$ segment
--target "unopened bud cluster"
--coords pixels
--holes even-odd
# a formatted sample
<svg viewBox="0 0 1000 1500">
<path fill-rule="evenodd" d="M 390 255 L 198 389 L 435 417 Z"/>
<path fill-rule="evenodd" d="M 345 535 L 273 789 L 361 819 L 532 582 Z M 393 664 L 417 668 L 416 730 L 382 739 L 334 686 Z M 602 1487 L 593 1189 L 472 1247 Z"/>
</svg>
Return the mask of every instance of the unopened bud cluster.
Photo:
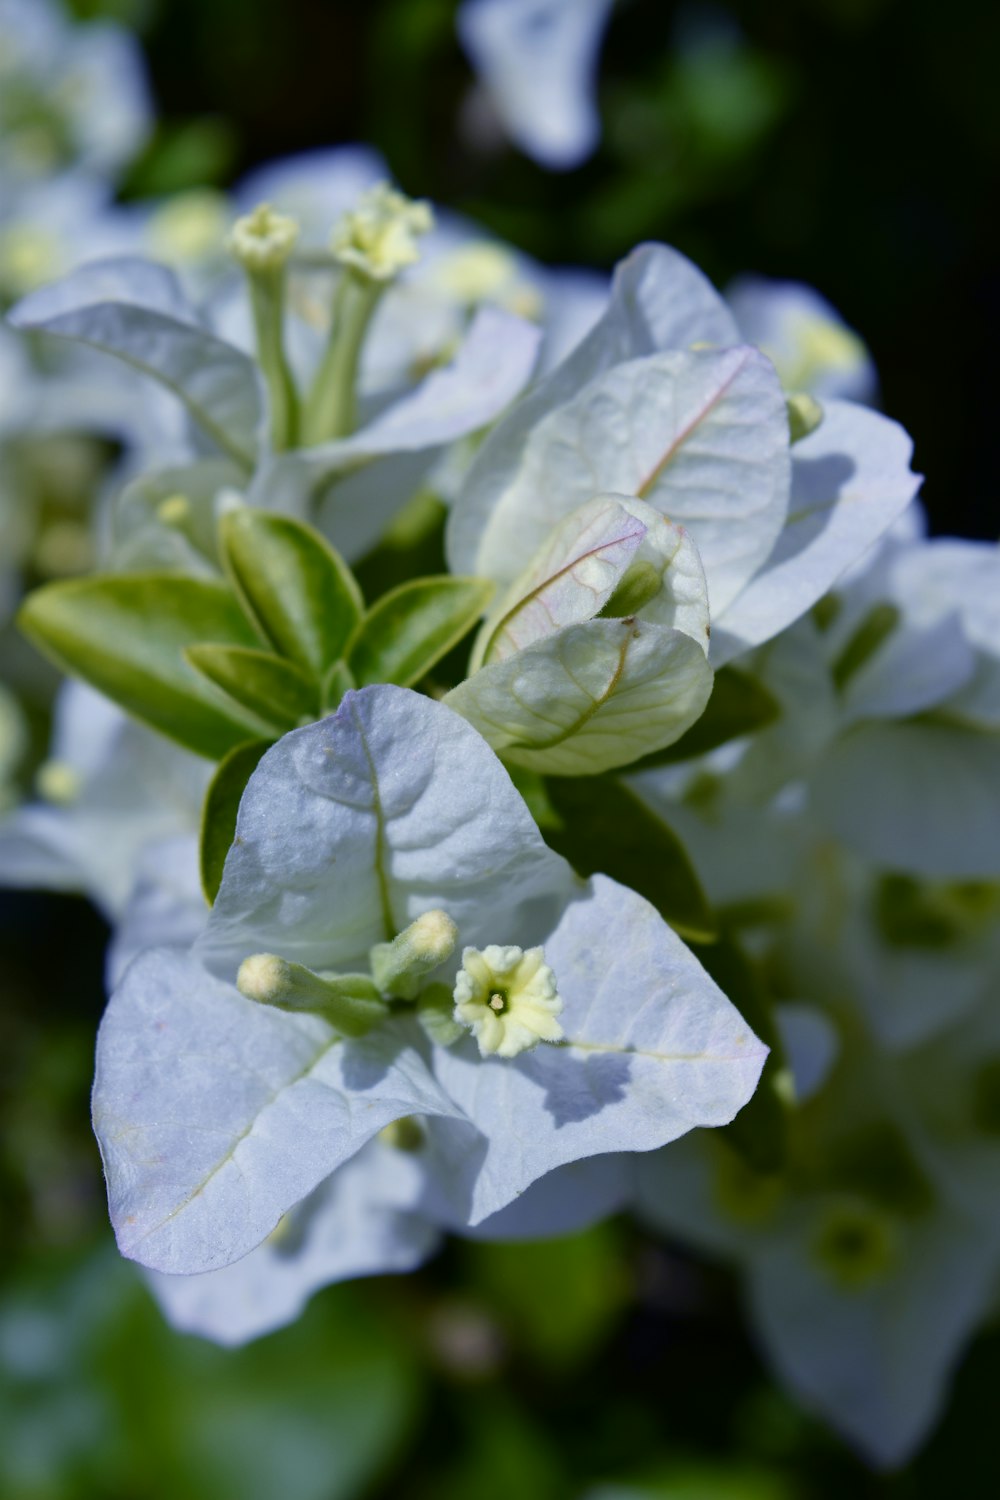
<svg viewBox="0 0 1000 1500">
<path fill-rule="evenodd" d="M 451 957 L 457 937 L 457 926 L 445 911 L 433 910 L 421 915 L 392 941 L 376 945 L 370 952 L 371 975 L 323 975 L 272 954 L 252 954 L 240 967 L 236 985 L 246 998 L 283 1009 L 321 1014 L 344 1035 L 362 1035 L 389 1015 L 391 1002 L 418 1001 L 417 1013 L 431 1039 L 450 1046 L 466 1030 L 473 1031 L 481 1054 L 512 1058 L 544 1041 L 557 1042 L 564 1038 L 558 1018 L 563 1005 L 552 969 L 544 961 L 543 948 L 490 945 L 481 950 L 466 946 L 453 988 L 424 981 Z"/>
</svg>

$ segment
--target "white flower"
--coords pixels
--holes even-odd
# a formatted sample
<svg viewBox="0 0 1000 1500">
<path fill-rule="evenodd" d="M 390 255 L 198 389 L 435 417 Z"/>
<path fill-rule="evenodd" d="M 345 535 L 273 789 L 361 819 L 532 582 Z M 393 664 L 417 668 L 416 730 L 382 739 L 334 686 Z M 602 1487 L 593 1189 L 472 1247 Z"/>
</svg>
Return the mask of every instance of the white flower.
<svg viewBox="0 0 1000 1500">
<path fill-rule="evenodd" d="M 552 969 L 544 961 L 543 949 L 539 945 L 526 951 L 514 945 L 502 946 L 492 944 L 481 950 L 469 946 L 463 950 L 462 968 L 456 978 L 454 992 L 456 1019 L 473 1030 L 482 1056 L 513 1057 L 536 1046 L 540 1041 L 557 1042 L 565 1035 L 557 1018 L 564 1007 Z"/>
<path fill-rule="evenodd" d="M 465 0 L 455 18 L 460 39 L 498 120 L 515 144 L 545 167 L 559 171 L 576 167 L 592 153 L 600 137 L 600 122 L 594 99 L 598 54 L 614 0 Z M 476 133 L 475 111 L 466 116 L 471 135 Z"/>
<path fill-rule="evenodd" d="M 633 892 L 600 875 L 584 885 L 544 842 L 527 808 L 486 743 L 450 709 L 404 689 L 381 685 L 346 695 L 337 715 L 287 736 L 265 755 L 246 790 L 224 878 L 205 931 L 190 956 L 167 948 L 144 953 L 130 965 L 109 1005 L 98 1049 L 94 1123 L 104 1152 L 112 1214 L 123 1252 L 156 1269 L 187 1274 L 223 1267 L 258 1246 L 282 1217 L 385 1126 L 404 1116 L 421 1116 L 425 1143 L 417 1154 L 425 1187 L 453 1224 L 478 1225 L 554 1169 L 606 1153 L 649 1150 L 698 1125 L 724 1124 L 755 1088 L 766 1050 L 653 907 Z M 317 983 L 353 987 L 372 954 L 426 912 L 447 912 L 470 949 L 457 999 L 470 1002 L 478 979 L 510 1007 L 510 1041 L 566 1032 L 560 1047 L 504 1048 L 483 1056 L 468 1037 L 443 1046 L 419 1024 L 430 995 L 387 1000 L 389 1014 L 359 1035 L 346 1035 L 323 1016 L 247 1000 L 233 982 L 248 956 L 264 952 L 313 971 Z M 527 945 L 505 949 L 488 943 L 499 927 Z M 542 947 L 561 986 L 557 997 Z"/>
<path fill-rule="evenodd" d="M 834 398 L 870 402 L 876 394 L 877 378 L 873 362 L 860 336 L 846 324 L 831 304 L 808 285 L 750 275 L 740 276 L 725 293 L 742 336 L 762 349 L 773 362 L 786 389 L 791 392 L 807 392 L 824 400 Z"/>
</svg>

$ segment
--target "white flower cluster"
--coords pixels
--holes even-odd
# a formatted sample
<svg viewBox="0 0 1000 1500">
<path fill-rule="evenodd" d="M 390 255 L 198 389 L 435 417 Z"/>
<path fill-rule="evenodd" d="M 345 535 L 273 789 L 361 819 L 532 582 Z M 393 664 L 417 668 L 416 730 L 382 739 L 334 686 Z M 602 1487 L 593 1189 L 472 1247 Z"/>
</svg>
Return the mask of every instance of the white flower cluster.
<svg viewBox="0 0 1000 1500">
<path fill-rule="evenodd" d="M 809 289 L 743 281 L 728 302 L 675 250 L 641 245 L 603 282 L 551 275 L 384 187 L 376 159 L 351 151 L 270 168 L 237 193 L 236 266 L 199 305 L 175 273 L 135 255 L 91 262 L 23 298 L 9 322 L 110 354 L 148 377 L 110 530 L 110 571 L 38 590 L 20 615 L 27 634 L 88 686 L 65 689 L 43 791 L 0 828 L 3 881 L 87 891 L 114 924 L 110 1001 L 98 1043 L 94 1116 L 120 1249 L 142 1264 L 175 1323 L 232 1344 L 287 1322 L 326 1281 L 417 1263 L 443 1233 L 550 1235 L 631 1206 L 644 1222 L 742 1266 L 761 1340 L 784 1380 L 877 1460 L 898 1460 L 932 1423 L 950 1364 L 987 1309 L 1000 1265 L 1000 1011 L 1000 554 L 995 546 L 925 537 L 906 433 L 868 405 L 874 374 L 860 339 Z M 388 535 L 419 535 L 428 486 L 446 500 L 448 575 L 393 584 L 367 605 L 348 565 Z M 292 1249 L 273 1236 L 288 1217 L 301 1224 Z M 484 3 L 465 7 L 469 27 L 492 25 Z M 589 6 L 588 50 L 608 7 Z M 5 704 L 0 737 L 20 732 Z"/>
</svg>

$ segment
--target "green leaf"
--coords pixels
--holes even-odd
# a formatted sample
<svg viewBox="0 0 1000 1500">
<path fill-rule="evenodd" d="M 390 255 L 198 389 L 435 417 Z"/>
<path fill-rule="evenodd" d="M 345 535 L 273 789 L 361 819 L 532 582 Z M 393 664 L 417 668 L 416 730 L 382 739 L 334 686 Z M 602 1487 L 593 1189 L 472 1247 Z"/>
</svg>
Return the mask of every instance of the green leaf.
<svg viewBox="0 0 1000 1500">
<path fill-rule="evenodd" d="M 356 686 L 353 675 L 345 662 L 339 661 L 334 664 L 323 681 L 321 692 L 321 706 L 324 714 L 332 713 L 337 709 L 345 693 Z"/>
<path fill-rule="evenodd" d="M 413 580 L 387 593 L 373 606 L 363 622 L 349 652 L 349 664 L 359 685 L 374 683 L 390 683 L 411 687 L 477 623 L 492 596 L 494 584 L 481 579 L 442 576 Z"/>
<path fill-rule="evenodd" d="M 239 745 L 229 752 L 220 763 L 208 787 L 202 808 L 199 851 L 201 884 L 209 904 L 214 903 L 221 881 L 226 856 L 233 842 L 239 803 L 250 776 L 272 741 L 268 740 L 252 740 Z"/>
<path fill-rule="evenodd" d="M 62 669 L 84 680 L 132 714 L 192 751 L 215 760 L 263 728 L 258 719 L 224 698 L 183 658 L 186 648 L 207 641 L 250 647 L 260 646 L 229 587 L 221 581 L 189 578 L 170 574 L 132 574 L 52 583 L 32 593 L 23 605 L 17 619 L 23 632 Z"/>
<path fill-rule="evenodd" d="M 319 679 L 342 657 L 364 611 L 363 599 L 351 571 L 332 547 L 309 525 L 294 519 L 243 506 L 226 514 L 220 522 L 220 542 L 226 569 L 248 613 L 275 651 Z"/>
<path fill-rule="evenodd" d="M 756 1092 L 732 1122 L 721 1128 L 719 1135 L 756 1172 L 773 1172 L 783 1167 L 787 1153 L 789 1082 L 787 1063 L 774 1017 L 774 1007 L 754 964 L 730 933 L 724 932 L 718 941 L 707 945 L 693 944 L 693 950 L 702 965 L 736 1007 L 753 1031 L 770 1049 Z"/>
<path fill-rule="evenodd" d="M 759 730 L 771 723 L 780 715 L 780 706 L 776 698 L 758 680 L 741 670 L 728 666 L 716 672 L 712 694 L 702 715 L 687 732 L 671 745 L 636 762 L 630 769 L 650 769 L 702 755 L 728 741 Z"/>
<path fill-rule="evenodd" d="M 319 716 L 319 700 L 317 687 L 303 671 L 278 656 L 257 649 L 200 644 L 186 649 L 184 656 L 201 674 L 239 704 L 283 732 Z"/>
<path fill-rule="evenodd" d="M 546 842 L 569 861 L 580 875 L 589 876 L 600 871 L 643 895 L 680 934 L 689 939 L 710 943 L 718 933 L 709 903 L 681 841 L 665 822 L 625 785 L 611 775 L 597 778 L 548 778 L 546 783 L 552 805 L 561 820 L 561 827 L 542 826 Z"/>
</svg>

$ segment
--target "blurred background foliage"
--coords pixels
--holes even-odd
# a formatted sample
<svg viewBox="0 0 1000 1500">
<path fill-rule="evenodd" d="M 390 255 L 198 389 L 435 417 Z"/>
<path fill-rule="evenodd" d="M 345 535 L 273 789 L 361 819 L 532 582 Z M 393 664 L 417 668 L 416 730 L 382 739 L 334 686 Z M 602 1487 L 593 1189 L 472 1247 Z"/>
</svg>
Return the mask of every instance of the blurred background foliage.
<svg viewBox="0 0 1000 1500">
<path fill-rule="evenodd" d="M 0 966 L 7 993 L 0 1019 L 0 1494 L 12 1500 L 338 1500 L 342 1497 L 516 1500 L 809 1500 L 813 1497 L 936 1497 L 956 1482 L 971 1496 L 996 1468 L 993 1420 L 1000 1377 L 1000 1331 L 982 1335 L 958 1374 L 949 1414 L 921 1456 L 896 1476 L 876 1476 L 771 1385 L 748 1341 L 729 1276 L 647 1242 L 623 1222 L 545 1246 L 452 1245 L 419 1274 L 327 1289 L 297 1325 L 234 1353 L 168 1331 L 135 1273 L 111 1248 L 97 1158 L 86 1124 L 93 1037 L 102 1006 L 103 925 L 87 906 L 68 898 L 9 895 L 0 908 Z M 599 97 L 605 137 L 595 157 L 578 171 L 552 176 L 497 140 L 472 148 L 458 130 L 471 79 L 454 34 L 454 0 L 73 0 L 79 16 L 111 15 L 138 29 L 145 46 L 161 124 L 125 184 L 127 198 L 227 183 L 259 161 L 322 145 L 362 139 L 382 150 L 403 187 L 461 210 L 546 262 L 608 267 L 644 236 L 675 243 L 720 283 L 747 269 L 815 284 L 868 340 L 880 372 L 884 408 L 912 431 L 935 530 L 978 536 L 996 535 L 992 360 L 998 293 L 990 203 L 1000 145 L 996 90 L 1000 8 L 956 0 L 945 10 L 927 0 L 732 0 L 725 6 L 620 0 L 604 46 Z"/>
<path fill-rule="evenodd" d="M 595 157 L 573 173 L 549 173 L 498 140 L 472 149 L 456 128 L 472 82 L 456 38 L 451 0 L 143 0 L 74 0 L 81 14 L 113 13 L 138 27 L 146 45 L 161 125 L 126 187 L 136 195 L 225 181 L 261 160 L 326 144 L 363 139 L 383 151 L 403 188 L 462 210 L 544 261 L 611 266 L 641 238 L 661 238 L 685 251 L 720 285 L 742 270 L 807 281 L 824 293 L 870 344 L 882 378 L 883 406 L 913 434 L 936 529 L 965 535 L 994 536 L 999 462 L 991 442 L 993 330 L 1000 301 L 991 210 L 1000 164 L 1000 113 L 996 106 L 996 60 L 1000 53 L 1000 8 L 979 0 L 955 0 L 947 9 L 926 0 L 618 0 L 602 50 L 599 95 L 605 137 Z"/>
</svg>

